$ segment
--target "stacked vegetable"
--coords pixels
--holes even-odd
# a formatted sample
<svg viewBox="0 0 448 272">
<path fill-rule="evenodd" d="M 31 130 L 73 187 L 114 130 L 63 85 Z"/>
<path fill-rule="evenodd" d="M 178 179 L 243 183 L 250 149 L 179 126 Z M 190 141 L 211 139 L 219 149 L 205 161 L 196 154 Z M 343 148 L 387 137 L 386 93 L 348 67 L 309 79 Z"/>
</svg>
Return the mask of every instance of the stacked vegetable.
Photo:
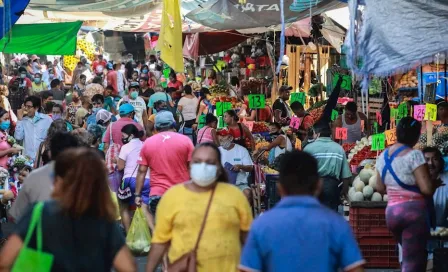
<svg viewBox="0 0 448 272">
<path fill-rule="evenodd" d="M 371 151 L 372 137 L 370 136 L 369 138 L 365 137 L 360 140 L 361 141 L 356 141 L 356 143 L 355 147 L 353 147 L 348 155 L 348 162 L 352 165 L 357 166 L 363 161 L 367 159 L 372 159 L 376 158 L 377 154 L 377 152 L 375 151 Z"/>
<path fill-rule="evenodd" d="M 412 70 L 405 74 L 403 75 L 396 86 L 396 88 L 414 88 L 418 86 L 418 81 L 417 77 L 416 70 Z"/>
<path fill-rule="evenodd" d="M 252 130 L 252 133 L 256 134 L 257 133 L 269 132 L 269 129 L 266 123 L 264 122 L 255 122 Z"/>
<path fill-rule="evenodd" d="M 372 201 L 376 202 L 383 201 L 387 201 L 388 199 L 387 194 L 382 196 L 380 193 L 376 192 L 376 187 L 377 177 L 376 172 L 371 165 L 366 165 L 364 168 L 354 180 L 350 188 L 348 193 L 350 201 Z"/>
</svg>

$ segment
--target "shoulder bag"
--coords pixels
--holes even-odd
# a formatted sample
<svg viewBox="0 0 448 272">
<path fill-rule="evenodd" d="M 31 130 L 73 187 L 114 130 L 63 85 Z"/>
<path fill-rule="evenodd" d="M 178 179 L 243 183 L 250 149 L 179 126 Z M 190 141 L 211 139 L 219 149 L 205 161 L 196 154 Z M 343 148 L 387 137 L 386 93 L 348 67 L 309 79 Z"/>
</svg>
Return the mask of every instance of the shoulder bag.
<svg viewBox="0 0 448 272">
<path fill-rule="evenodd" d="M 205 213 L 197 240 L 194 249 L 180 257 L 178 260 L 168 265 L 167 272 L 196 272 L 198 263 L 197 262 L 197 251 L 201 237 L 203 233 L 205 225 L 208 215 L 212 201 L 216 188 L 216 186 L 212 191 L 207 207 Z"/>
<path fill-rule="evenodd" d="M 52 254 L 43 252 L 42 249 L 43 244 L 42 237 L 42 211 L 44 206 L 44 202 L 39 202 L 33 207 L 32 217 L 28 229 L 24 243 L 14 264 L 11 271 L 14 272 L 30 271 L 31 272 L 35 271 L 44 272 L 51 271 L 52 265 L 53 265 L 54 257 Z M 36 235 L 36 249 L 28 247 L 30 240 L 37 226 Z"/>
</svg>

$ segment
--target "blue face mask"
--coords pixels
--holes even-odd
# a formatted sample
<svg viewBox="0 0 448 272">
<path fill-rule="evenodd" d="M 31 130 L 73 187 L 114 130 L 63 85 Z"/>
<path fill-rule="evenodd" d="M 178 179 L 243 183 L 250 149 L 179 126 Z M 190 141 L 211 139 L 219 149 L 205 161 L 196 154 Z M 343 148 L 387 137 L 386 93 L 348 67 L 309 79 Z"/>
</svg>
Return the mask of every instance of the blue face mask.
<svg viewBox="0 0 448 272">
<path fill-rule="evenodd" d="M 132 91 L 130 94 L 131 99 L 135 100 L 138 96 L 139 93 L 136 91 Z"/>
<path fill-rule="evenodd" d="M 148 72 L 148 70 L 147 69 L 143 69 L 142 72 L 142 73 L 147 74 Z"/>
<path fill-rule="evenodd" d="M 2 121 L 0 124 L 0 129 L 4 131 L 5 131 L 10 128 L 10 121 L 8 120 L 6 121 Z"/>
<path fill-rule="evenodd" d="M 34 78 L 34 82 L 37 84 L 39 84 L 41 81 L 41 79 L 39 78 Z"/>
</svg>

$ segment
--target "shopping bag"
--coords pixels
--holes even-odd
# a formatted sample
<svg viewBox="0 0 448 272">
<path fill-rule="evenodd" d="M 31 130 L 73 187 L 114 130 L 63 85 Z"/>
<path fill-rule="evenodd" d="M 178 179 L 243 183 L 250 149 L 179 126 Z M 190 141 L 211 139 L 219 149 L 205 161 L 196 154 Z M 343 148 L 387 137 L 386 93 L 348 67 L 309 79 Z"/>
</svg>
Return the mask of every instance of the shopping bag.
<svg viewBox="0 0 448 272">
<path fill-rule="evenodd" d="M 143 253 L 147 254 L 150 248 L 151 236 L 149 230 L 149 228 L 141 207 L 138 207 L 136 210 L 133 218 L 127 235 L 126 240 L 127 245 L 132 252 L 136 254 L 143 254 Z"/>
<path fill-rule="evenodd" d="M 44 204 L 43 202 L 39 202 L 34 206 L 32 216 L 23 247 L 22 247 L 11 271 L 14 272 L 21 272 L 25 271 L 34 272 L 42 272 L 51 271 L 52 266 L 54 258 L 53 254 L 46 253 L 42 251 L 42 247 L 43 243 L 42 238 L 42 219 L 41 217 Z M 37 227 L 36 234 L 37 238 L 36 249 L 29 248 L 28 245 L 30 241 L 36 227 Z"/>
</svg>

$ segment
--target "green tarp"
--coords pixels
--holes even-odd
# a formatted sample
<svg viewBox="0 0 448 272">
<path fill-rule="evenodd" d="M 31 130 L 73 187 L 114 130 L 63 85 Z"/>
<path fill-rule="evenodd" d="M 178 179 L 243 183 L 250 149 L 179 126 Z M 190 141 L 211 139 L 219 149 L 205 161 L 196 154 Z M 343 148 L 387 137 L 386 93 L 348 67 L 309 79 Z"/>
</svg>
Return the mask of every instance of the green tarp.
<svg viewBox="0 0 448 272">
<path fill-rule="evenodd" d="M 60 23 L 38 24 L 17 24 L 12 27 L 12 38 L 8 41 L 6 37 L 0 40 L 0 50 L 4 53 L 17 53 L 43 55 L 74 55 L 76 50 L 77 34 L 83 22 L 79 21 L 79 22 Z"/>
</svg>

